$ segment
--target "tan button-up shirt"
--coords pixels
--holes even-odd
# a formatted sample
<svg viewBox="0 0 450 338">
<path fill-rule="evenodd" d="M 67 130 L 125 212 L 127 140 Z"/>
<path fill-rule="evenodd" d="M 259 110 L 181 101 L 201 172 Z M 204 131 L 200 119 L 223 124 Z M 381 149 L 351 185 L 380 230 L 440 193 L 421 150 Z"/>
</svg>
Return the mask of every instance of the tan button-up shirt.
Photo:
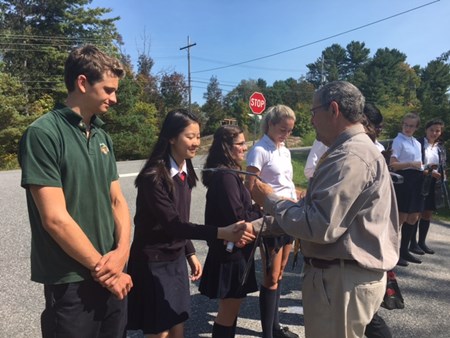
<svg viewBox="0 0 450 338">
<path fill-rule="evenodd" d="M 396 265 L 399 255 L 400 230 L 395 193 L 388 169 L 383 156 L 366 134 L 362 125 L 358 124 L 344 131 L 322 157 L 310 182 L 305 198 L 296 203 L 286 200 L 281 200 L 275 194 L 267 197 L 263 209 L 274 217 L 284 232 L 301 240 L 301 250 L 304 256 L 329 260 L 334 259 L 354 259 L 363 267 L 380 270 L 390 270 Z"/>
</svg>

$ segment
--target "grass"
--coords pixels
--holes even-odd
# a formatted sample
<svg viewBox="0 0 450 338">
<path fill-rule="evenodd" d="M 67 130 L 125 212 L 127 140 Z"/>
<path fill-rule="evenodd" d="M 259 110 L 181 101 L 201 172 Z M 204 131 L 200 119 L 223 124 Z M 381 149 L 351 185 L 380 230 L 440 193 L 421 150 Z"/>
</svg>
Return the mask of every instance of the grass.
<svg viewBox="0 0 450 338">
<path fill-rule="evenodd" d="M 304 168 L 308 154 L 307 152 L 291 152 L 294 175 L 294 182 L 296 186 L 302 190 L 306 190 L 308 183 L 307 179 L 304 175 Z M 439 209 L 433 214 L 433 220 L 439 220 L 445 222 L 450 222 L 450 210 L 448 207 L 448 203 L 445 208 Z"/>
<path fill-rule="evenodd" d="M 300 153 L 294 152 L 291 153 L 292 158 L 293 172 L 293 180 L 296 186 L 302 190 L 306 190 L 308 183 L 308 181 L 304 174 L 304 169 L 306 161 L 308 154 L 308 152 L 302 152 Z"/>
</svg>

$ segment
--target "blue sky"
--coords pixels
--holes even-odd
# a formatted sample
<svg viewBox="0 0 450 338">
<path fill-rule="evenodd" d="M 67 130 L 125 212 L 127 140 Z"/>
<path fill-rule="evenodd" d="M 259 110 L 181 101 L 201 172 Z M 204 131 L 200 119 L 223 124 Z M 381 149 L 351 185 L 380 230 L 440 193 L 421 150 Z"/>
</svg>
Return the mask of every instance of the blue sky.
<svg viewBox="0 0 450 338">
<path fill-rule="evenodd" d="M 353 40 L 364 42 L 373 55 L 378 48 L 395 48 L 407 55 L 407 62 L 412 66 L 417 64 L 423 67 L 430 61 L 450 49 L 450 0 L 227 0 L 93 0 L 90 6 L 112 8 L 111 16 L 122 17 L 116 24 L 124 40 L 123 51 L 131 56 L 133 63 L 146 44 L 146 50 L 155 62 L 153 73 L 176 71 L 185 75 L 187 80 L 188 70 L 187 51 L 179 48 L 186 46 L 189 35 L 191 43 L 197 43 L 191 50 L 192 101 L 202 104 L 204 93 L 211 76 L 216 76 L 225 95 L 242 80 L 263 78 L 271 86 L 275 80 L 284 80 L 291 77 L 297 79 L 307 73 L 307 64 L 314 62 L 319 58 L 323 49 L 335 43 L 344 47 Z M 241 65 L 219 69 L 212 69 L 263 57 L 277 53 L 281 54 Z"/>
</svg>

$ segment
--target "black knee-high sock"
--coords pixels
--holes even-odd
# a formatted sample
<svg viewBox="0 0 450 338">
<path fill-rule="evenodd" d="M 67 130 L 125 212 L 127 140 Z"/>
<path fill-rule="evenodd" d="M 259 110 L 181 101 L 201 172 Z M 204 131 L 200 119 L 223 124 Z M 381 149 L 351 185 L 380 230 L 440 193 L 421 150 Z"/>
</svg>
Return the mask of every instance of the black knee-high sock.
<svg viewBox="0 0 450 338">
<path fill-rule="evenodd" d="M 236 333 L 237 321 L 237 316 L 234 322 L 232 328 L 233 326 L 232 335 L 231 337 L 234 337 Z"/>
<path fill-rule="evenodd" d="M 276 299 L 276 303 L 274 309 L 274 315 L 273 326 L 273 330 L 279 330 L 281 329 L 279 321 L 279 306 L 281 294 L 281 281 L 279 281 L 278 284 Z"/>
<path fill-rule="evenodd" d="M 212 338 L 233 338 L 234 336 L 235 326 L 224 326 L 214 322 L 213 327 L 212 334 Z"/>
<path fill-rule="evenodd" d="M 409 245 L 414 231 L 415 225 L 416 224 L 410 224 L 406 222 L 404 222 L 402 226 L 401 233 L 401 245 L 400 252 L 406 254 L 409 252 Z"/>
<path fill-rule="evenodd" d="M 411 262 L 419 264 L 423 261 L 413 256 L 409 251 L 409 246 L 414 226 L 414 224 L 410 224 L 406 222 L 402 224 L 401 235 L 402 233 L 401 238 L 400 257 L 409 262 Z"/>
<path fill-rule="evenodd" d="M 259 302 L 260 308 L 261 322 L 263 334 L 262 337 L 265 338 L 272 338 L 274 315 L 274 309 L 276 304 L 277 290 L 272 290 L 268 289 L 261 285 L 260 290 Z"/>
<path fill-rule="evenodd" d="M 434 254 L 434 250 L 430 249 L 425 243 L 427 235 L 429 230 L 430 224 L 430 220 L 425 220 L 421 219 L 419 225 L 419 240 L 418 244 L 426 253 L 430 254 Z"/>
<path fill-rule="evenodd" d="M 418 222 L 420 221 L 417 221 L 413 226 L 413 228 L 411 236 L 410 243 L 409 247 L 411 248 L 417 246 L 417 236 Z"/>
</svg>

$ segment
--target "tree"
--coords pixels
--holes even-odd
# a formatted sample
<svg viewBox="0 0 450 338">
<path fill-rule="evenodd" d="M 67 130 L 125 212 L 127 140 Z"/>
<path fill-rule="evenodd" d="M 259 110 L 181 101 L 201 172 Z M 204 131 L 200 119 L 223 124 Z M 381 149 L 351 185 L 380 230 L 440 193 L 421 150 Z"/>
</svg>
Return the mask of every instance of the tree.
<svg viewBox="0 0 450 338">
<path fill-rule="evenodd" d="M 249 105 L 249 99 L 252 93 L 256 91 L 261 92 L 262 90 L 257 86 L 257 81 L 253 80 L 242 80 L 237 86 L 224 97 L 224 108 L 227 117 L 232 117 L 236 119 L 238 124 L 244 129 L 248 130 L 250 125 L 253 125 L 253 118 L 249 114 L 251 115 L 251 111 Z M 269 104 L 267 100 L 266 105 Z"/>
<path fill-rule="evenodd" d="M 351 82 L 357 86 L 365 80 L 364 66 L 369 62 L 370 49 L 366 48 L 364 42 L 353 41 L 347 45 L 346 50 L 347 54 L 346 58 L 345 71 L 346 74 L 345 79 L 350 82 Z"/>
<path fill-rule="evenodd" d="M 170 74 L 166 73 L 162 75 L 160 85 L 160 94 L 162 98 L 164 105 L 161 110 L 164 116 L 160 116 L 163 118 L 167 112 L 173 109 L 187 106 L 188 88 L 184 77 L 181 73 L 174 72 Z"/>
<path fill-rule="evenodd" d="M 346 50 L 337 44 L 333 44 L 332 46 L 328 47 L 322 52 L 322 56 L 317 59 L 315 63 L 309 64 L 307 66 L 309 70 L 307 77 L 309 81 L 313 83 L 317 88 L 323 83 L 339 80 L 346 80 L 347 64 L 347 57 Z"/>
<path fill-rule="evenodd" d="M 391 103 L 397 103 L 405 105 L 416 105 L 417 101 L 415 97 L 415 89 L 420 81 L 415 71 L 406 62 L 406 55 L 395 49 L 383 48 L 385 49 L 378 49 L 371 61 L 367 63 L 365 70 L 367 77 L 366 81 L 360 84 L 360 88 L 365 96 L 367 101 L 386 106 Z"/>
<path fill-rule="evenodd" d="M 110 120 L 114 121 L 114 128 L 107 127 L 113 140 L 115 153 L 117 160 L 129 160 L 146 158 L 149 154 L 158 134 L 158 125 L 157 110 L 154 104 L 150 104 L 141 101 L 136 103 L 128 114 L 122 115 L 113 110 L 109 111 Z"/>
<path fill-rule="evenodd" d="M 207 86 L 207 90 L 203 96 L 206 101 L 202 107 L 202 111 L 206 113 L 205 114 L 207 118 L 207 123 L 203 125 L 202 132 L 207 135 L 209 134 L 213 134 L 217 128 L 221 125 L 222 120 L 226 117 L 223 107 L 223 98 L 222 91 L 219 86 L 220 85 L 216 77 L 212 76 L 208 85 Z"/>
<path fill-rule="evenodd" d="M 85 8 L 92 0 L 68 0 L 64 1 L 54 0 L 0 0 L 0 7 L 2 11 L 0 18 L 0 35 L 2 42 L 0 46 L 0 57 L 4 60 L 5 72 L 16 75 L 24 85 L 25 92 L 30 96 L 30 100 L 34 100 L 47 93 L 58 99 L 65 95 L 65 88 L 62 81 L 63 66 L 68 53 L 72 48 L 81 44 L 92 43 L 112 51 L 118 52 L 112 43 L 121 44 L 121 38 L 114 24 L 120 18 L 99 19 L 105 14 L 110 13 L 111 9 L 101 8 Z"/>
<path fill-rule="evenodd" d="M 41 115 L 53 105 L 53 101 L 51 97 L 47 96 L 35 102 L 30 106 L 28 106 L 28 101 L 22 85 L 18 79 L 0 71 L 0 162 L 0 169 L 7 169 L 17 167 L 16 157 L 18 150 L 18 144 L 21 137 L 26 128 L 33 119 Z M 34 112 L 32 117 L 26 115 L 24 112 L 29 110 Z"/>
<path fill-rule="evenodd" d="M 420 70 L 420 74 L 421 82 L 417 92 L 422 105 L 422 112 L 421 116 L 424 121 L 434 118 L 439 118 L 443 119 L 447 126 L 450 124 L 450 103 L 449 99 L 450 79 L 450 65 L 444 61 L 445 59 L 441 57 L 429 62 L 425 68 Z M 445 131 L 444 139 L 449 139 L 449 133 Z"/>
</svg>

